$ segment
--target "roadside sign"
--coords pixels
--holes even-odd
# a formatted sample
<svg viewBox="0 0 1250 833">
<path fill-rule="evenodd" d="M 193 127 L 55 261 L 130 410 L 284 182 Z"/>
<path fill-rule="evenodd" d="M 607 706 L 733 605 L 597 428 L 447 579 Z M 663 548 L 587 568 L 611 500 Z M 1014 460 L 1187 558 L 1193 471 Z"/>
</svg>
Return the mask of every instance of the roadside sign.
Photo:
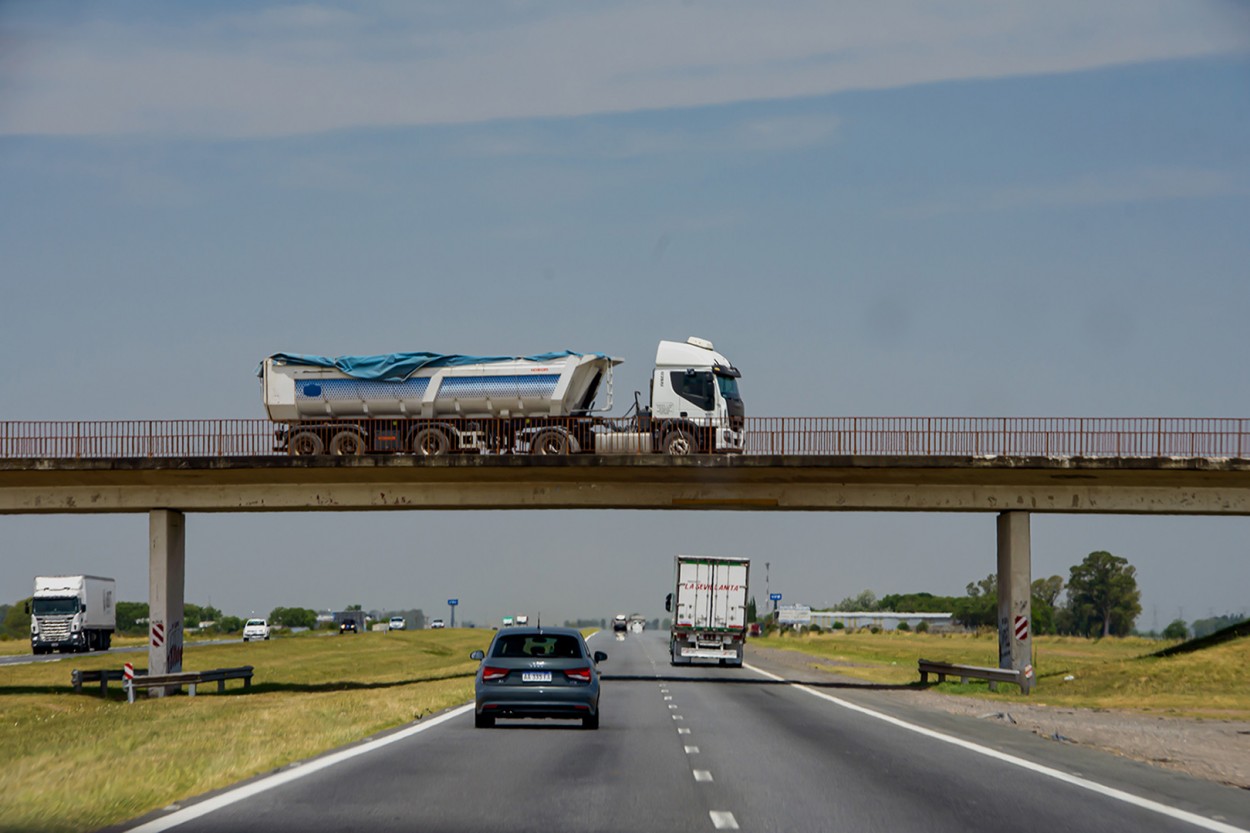
<svg viewBox="0 0 1250 833">
<path fill-rule="evenodd" d="M 460 600 L 452 598 L 454 599 L 449 599 L 447 603 L 451 606 L 457 606 Z"/>
<path fill-rule="evenodd" d="M 769 597 L 771 601 L 779 601 L 783 598 L 781 593 L 771 593 Z"/>
<path fill-rule="evenodd" d="M 806 625 L 811 623 L 811 609 L 809 605 L 783 605 L 779 607 L 778 624 L 791 624 Z"/>
</svg>

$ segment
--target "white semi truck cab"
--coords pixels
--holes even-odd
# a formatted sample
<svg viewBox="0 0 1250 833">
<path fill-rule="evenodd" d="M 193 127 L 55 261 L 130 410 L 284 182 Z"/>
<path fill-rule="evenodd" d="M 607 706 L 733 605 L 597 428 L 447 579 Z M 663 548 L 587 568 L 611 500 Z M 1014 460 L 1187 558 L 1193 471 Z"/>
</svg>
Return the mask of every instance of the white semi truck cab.
<svg viewBox="0 0 1250 833">
<path fill-rule="evenodd" d="M 32 650 L 35 655 L 53 652 L 82 652 L 109 649 L 111 637 L 116 628 L 115 581 L 111 578 L 83 575 L 41 576 L 34 579 L 34 592 L 30 605 Z"/>
<path fill-rule="evenodd" d="M 685 342 L 661 341 L 658 346 L 651 386 L 651 417 L 663 426 L 660 431 L 660 451 L 671 454 L 687 454 L 702 451 L 736 452 L 742 450 L 745 412 L 738 385 L 739 371 L 705 339 L 691 337 Z"/>
</svg>

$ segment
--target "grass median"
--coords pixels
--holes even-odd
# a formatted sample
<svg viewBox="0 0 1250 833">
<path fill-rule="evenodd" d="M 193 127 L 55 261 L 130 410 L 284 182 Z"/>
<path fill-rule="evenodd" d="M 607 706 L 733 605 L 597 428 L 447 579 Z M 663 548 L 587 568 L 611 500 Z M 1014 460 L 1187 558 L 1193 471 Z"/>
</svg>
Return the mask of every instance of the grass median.
<svg viewBox="0 0 1250 833">
<path fill-rule="evenodd" d="M 1119 709 L 1187 717 L 1250 720 L 1250 638 L 1242 638 L 1192 653 L 1163 658 L 1146 656 L 1164 646 L 1154 640 L 1132 637 L 1095 640 L 1075 637 L 1039 636 L 1033 638 L 1037 687 L 1027 699 L 1015 686 L 1001 685 L 999 693 L 990 692 L 985 681 L 950 681 L 930 688 L 941 692 L 999 700 L 1026 700 L 1031 703 L 1079 708 Z M 998 663 L 997 635 L 839 632 L 827 634 L 758 638 L 749 644 L 809 654 L 819 668 L 870 682 L 898 685 L 918 682 L 917 660 L 921 658 L 970 665 L 996 667 Z"/>
<path fill-rule="evenodd" d="M 185 647 L 184 670 L 254 665 L 253 687 L 245 693 L 239 680 L 228 682 L 225 694 L 217 694 L 215 685 L 200 687 L 201 697 L 138 698 L 133 705 L 126 703 L 119 684 L 110 684 L 110 699 L 102 699 L 93 685 L 74 695 L 70 681 L 71 669 L 119 668 L 127 660 L 146 667 L 144 654 L 86 655 L 59 662 L 0 668 L 0 745 L 9 757 L 0 775 L 0 830 L 73 831 L 103 827 L 361 739 L 472 699 L 475 663 L 467 654 L 488 644 L 491 631 L 450 629 L 338 636 L 309 634 L 257 643 Z"/>
</svg>

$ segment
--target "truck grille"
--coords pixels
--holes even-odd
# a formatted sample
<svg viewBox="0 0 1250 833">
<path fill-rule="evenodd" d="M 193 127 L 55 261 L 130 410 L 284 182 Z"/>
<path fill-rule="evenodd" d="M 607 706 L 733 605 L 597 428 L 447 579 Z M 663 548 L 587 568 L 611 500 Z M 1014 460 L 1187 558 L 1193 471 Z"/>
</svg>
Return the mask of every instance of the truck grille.
<svg viewBox="0 0 1250 833">
<path fill-rule="evenodd" d="M 42 618 L 38 619 L 39 629 L 39 637 L 42 641 L 57 642 L 68 640 L 70 636 L 71 619 L 67 618 Z"/>
</svg>

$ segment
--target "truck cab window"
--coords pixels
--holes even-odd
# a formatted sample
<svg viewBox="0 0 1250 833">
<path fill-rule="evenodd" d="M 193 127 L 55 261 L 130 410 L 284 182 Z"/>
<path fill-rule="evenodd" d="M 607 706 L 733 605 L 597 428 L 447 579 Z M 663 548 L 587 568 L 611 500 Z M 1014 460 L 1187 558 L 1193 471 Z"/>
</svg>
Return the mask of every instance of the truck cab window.
<svg viewBox="0 0 1250 833">
<path fill-rule="evenodd" d="M 672 371 L 670 375 L 670 379 L 673 391 L 697 408 L 704 411 L 710 411 L 714 409 L 713 375 L 709 372 Z"/>
</svg>

